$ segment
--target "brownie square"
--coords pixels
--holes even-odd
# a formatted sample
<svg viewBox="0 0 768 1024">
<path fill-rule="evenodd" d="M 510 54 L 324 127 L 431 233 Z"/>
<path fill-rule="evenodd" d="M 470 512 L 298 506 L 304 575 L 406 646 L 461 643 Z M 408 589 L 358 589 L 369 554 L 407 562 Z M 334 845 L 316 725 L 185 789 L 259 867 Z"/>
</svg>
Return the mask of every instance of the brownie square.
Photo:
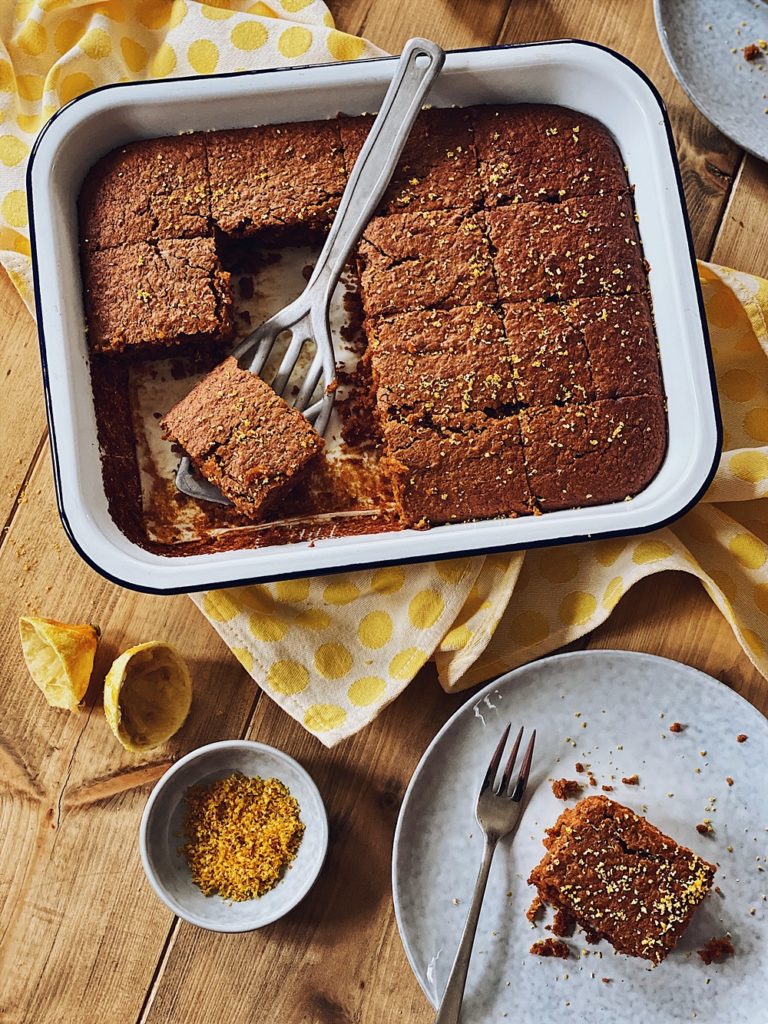
<svg viewBox="0 0 768 1024">
<path fill-rule="evenodd" d="M 483 198 L 479 176 L 470 115 L 468 110 L 431 108 L 422 111 L 413 127 L 380 208 L 380 212 L 389 213 L 407 210 L 436 210 L 455 209 L 470 212 L 480 206 Z M 346 168 L 350 172 L 373 123 L 373 117 L 365 115 L 361 117 L 341 117 L 339 123 Z"/>
<path fill-rule="evenodd" d="M 415 309 L 464 305 L 477 303 L 492 304 L 498 297 L 483 214 L 467 216 L 456 212 L 434 212 L 422 211 L 395 215 L 376 219 L 370 223 L 358 248 L 363 305 L 367 316 L 408 311 Z"/>
<path fill-rule="evenodd" d="M 378 411 L 382 418 L 427 417 L 456 417 L 468 412 L 497 412 L 515 404 L 516 398 L 513 368 L 508 353 L 483 349 L 472 353 L 430 353 L 419 355 L 377 350 L 372 353 L 371 358 Z"/>
<path fill-rule="evenodd" d="M 235 335 L 229 274 L 221 270 L 212 238 L 161 240 L 153 244 L 139 243 L 83 254 L 84 293 L 90 348 L 97 352 L 133 351 L 173 346 L 186 342 L 205 343 L 230 341 Z"/>
<path fill-rule="evenodd" d="M 421 527 L 454 521 L 529 514 L 532 506 L 524 465 L 517 416 L 495 419 L 468 414 L 457 422 L 438 420 L 429 425 L 421 425 L 412 421 L 388 422 L 383 426 L 387 453 L 382 463 L 390 478 L 400 517 L 404 525 Z"/>
<path fill-rule="evenodd" d="M 625 296 L 605 296 L 581 299 L 567 304 L 566 315 L 582 338 L 589 353 L 593 384 L 597 398 L 615 398 L 633 395 L 653 395 L 662 393 L 661 373 L 655 331 L 648 301 L 644 295 L 637 293 Z"/>
<path fill-rule="evenodd" d="M 504 309 L 504 320 L 511 357 L 515 366 L 518 401 L 525 405 L 548 405 L 558 403 L 586 403 L 595 397 L 588 349 L 579 333 L 568 318 L 568 304 L 554 303 L 526 302 L 507 305 Z"/>
<path fill-rule="evenodd" d="M 164 435 L 181 446 L 204 477 L 219 488 L 238 510 L 252 518 L 260 518 L 295 486 L 324 445 L 323 440 L 301 413 L 289 405 L 258 376 L 240 368 L 234 358 L 230 357 L 201 380 L 191 392 L 167 413 L 162 422 Z"/>
<path fill-rule="evenodd" d="M 213 232 L 210 217 L 210 197 L 203 137 L 200 133 L 135 142 L 110 152 L 90 169 L 78 198 L 82 244 L 86 250 L 93 251 L 141 241 L 211 236 Z"/>
<path fill-rule="evenodd" d="M 547 511 L 620 501 L 641 491 L 656 474 L 663 460 L 666 447 L 666 421 L 662 397 L 650 396 L 602 400 L 586 405 L 532 407 L 520 413 L 526 465 L 531 490 L 541 510 Z"/>
<path fill-rule="evenodd" d="M 207 155 L 212 195 L 212 217 L 219 229 L 233 238 L 255 235 L 268 229 L 280 234 L 281 241 L 286 241 L 286 232 L 292 230 L 297 240 L 303 240 L 307 233 L 322 229 L 331 222 L 346 183 L 346 173 L 343 161 L 337 120 L 271 125 L 210 133 L 206 138 Z"/>
<path fill-rule="evenodd" d="M 541 899 L 572 916 L 583 929 L 609 941 L 618 952 L 660 963 L 677 944 L 696 910 L 712 888 L 716 867 L 675 841 L 628 808 L 602 796 L 592 796 L 563 812 L 547 833 L 545 857 L 533 871 L 528 881 L 537 887 Z"/>
<path fill-rule="evenodd" d="M 530 299 L 560 300 L 599 294 L 621 294 L 641 292 L 646 288 L 646 273 L 630 198 L 624 195 L 578 197 L 558 204 L 542 203 L 526 203 L 489 210 L 487 216 L 491 240 L 496 252 L 495 262 L 502 299 L 515 301 Z"/>
<path fill-rule="evenodd" d="M 459 306 L 447 309 L 418 310 L 367 319 L 365 324 L 369 351 L 416 355 L 444 353 L 480 353 L 484 351 L 494 352 L 500 357 L 508 354 L 503 325 L 500 316 L 492 307 L 478 303 L 471 306 Z"/>
<path fill-rule="evenodd" d="M 615 142 L 605 127 L 586 115 L 563 107 L 521 104 L 512 106 L 471 108 L 480 173 L 487 206 L 502 206 L 521 201 L 549 200 L 556 201 L 576 196 L 599 195 L 627 190 L 629 186 L 623 160 Z"/>
</svg>

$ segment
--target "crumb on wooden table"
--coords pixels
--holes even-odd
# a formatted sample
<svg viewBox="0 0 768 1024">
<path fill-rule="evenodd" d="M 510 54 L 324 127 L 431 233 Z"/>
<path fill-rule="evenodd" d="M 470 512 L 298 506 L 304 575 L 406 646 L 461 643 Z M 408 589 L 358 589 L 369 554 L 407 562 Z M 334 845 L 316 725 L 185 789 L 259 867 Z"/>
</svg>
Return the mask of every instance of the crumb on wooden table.
<svg viewBox="0 0 768 1024">
<path fill-rule="evenodd" d="M 557 939 L 552 938 L 548 938 L 543 940 L 539 940 L 530 947 L 530 954 L 542 957 L 555 957 L 565 959 L 570 959 L 570 950 L 567 944 Z"/>
<path fill-rule="evenodd" d="M 705 964 L 709 965 L 714 962 L 718 963 L 735 954 L 735 950 L 730 936 L 727 934 L 724 936 L 710 938 L 706 944 L 702 949 L 697 950 L 698 956 L 702 959 Z"/>
</svg>

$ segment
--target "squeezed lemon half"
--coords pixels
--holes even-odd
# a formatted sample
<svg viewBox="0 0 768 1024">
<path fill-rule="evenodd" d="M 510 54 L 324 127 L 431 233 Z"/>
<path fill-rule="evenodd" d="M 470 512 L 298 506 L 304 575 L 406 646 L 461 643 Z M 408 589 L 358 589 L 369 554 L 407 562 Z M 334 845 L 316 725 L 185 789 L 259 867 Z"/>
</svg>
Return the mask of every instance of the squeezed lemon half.
<svg viewBox="0 0 768 1024">
<path fill-rule="evenodd" d="M 88 624 L 69 624 L 46 618 L 24 616 L 19 619 L 19 626 L 23 655 L 30 674 L 50 705 L 54 707 L 76 710 L 88 687 L 100 634 L 98 627 Z"/>
<path fill-rule="evenodd" d="M 127 750 L 140 753 L 158 746 L 174 735 L 185 721 L 191 706 L 192 692 L 191 678 L 185 662 L 175 648 L 165 642 L 151 641 L 129 649 L 114 662 L 106 676 L 104 691 L 104 707 L 107 720 L 116 737 Z"/>
</svg>

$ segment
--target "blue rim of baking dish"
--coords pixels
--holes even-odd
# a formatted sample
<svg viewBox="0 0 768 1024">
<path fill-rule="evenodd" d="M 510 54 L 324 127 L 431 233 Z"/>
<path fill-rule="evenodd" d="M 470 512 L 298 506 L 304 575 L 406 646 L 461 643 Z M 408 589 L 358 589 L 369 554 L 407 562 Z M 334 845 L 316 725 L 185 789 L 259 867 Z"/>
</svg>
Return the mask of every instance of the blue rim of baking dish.
<svg viewBox="0 0 768 1024">
<path fill-rule="evenodd" d="M 659 108 L 667 138 L 681 208 L 700 319 L 709 379 L 716 434 L 716 443 L 711 466 L 696 494 L 679 510 L 656 522 L 639 527 L 604 530 L 598 533 L 487 546 L 480 549 L 455 550 L 427 555 L 381 559 L 328 568 L 310 575 L 328 575 L 396 565 L 405 565 L 598 540 L 646 534 L 676 521 L 697 504 L 714 477 L 722 450 L 722 425 L 711 345 L 681 173 L 671 125 L 665 103 L 652 80 L 633 62 L 622 54 L 597 42 L 575 38 L 463 48 L 446 51 L 450 54 L 475 53 L 574 44 L 603 51 L 627 66 L 649 89 Z M 65 510 L 57 441 L 55 432 L 42 313 L 33 202 L 32 169 L 38 149 L 51 124 L 62 114 L 85 97 L 108 90 L 157 84 L 157 79 L 143 81 L 111 83 L 83 93 L 55 112 L 37 136 L 31 151 L 26 173 L 26 184 L 35 307 L 57 507 L 67 537 L 82 559 L 102 577 L 126 589 L 146 594 L 173 595 L 201 592 L 223 586 L 230 588 L 255 583 L 307 577 L 307 570 L 228 580 L 218 583 L 171 587 L 155 587 L 129 582 L 107 571 L 85 552 L 76 537 Z M 339 67 L 339 61 L 320 64 L 219 73 L 204 77 L 212 79 L 243 78 L 292 71 Z M 396 60 L 396 55 L 348 62 L 357 65 Z M 199 81 L 201 76 L 182 76 L 173 82 Z"/>
</svg>

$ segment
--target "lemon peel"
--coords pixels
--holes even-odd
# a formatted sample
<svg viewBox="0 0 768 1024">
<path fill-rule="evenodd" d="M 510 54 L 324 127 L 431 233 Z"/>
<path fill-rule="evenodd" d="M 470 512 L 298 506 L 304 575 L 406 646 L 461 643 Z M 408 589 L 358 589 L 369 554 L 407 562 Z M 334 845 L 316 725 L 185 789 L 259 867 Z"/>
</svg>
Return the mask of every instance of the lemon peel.
<svg viewBox="0 0 768 1024">
<path fill-rule="evenodd" d="M 90 624 L 70 624 L 47 618 L 23 616 L 18 619 L 23 656 L 31 677 L 39 688 L 50 706 L 76 711 L 87 690 L 100 634 L 98 627 Z"/>
<path fill-rule="evenodd" d="M 111 729 L 124 748 L 132 752 L 140 753 L 158 746 L 172 737 L 182 726 L 190 710 L 192 695 L 191 677 L 185 662 L 177 650 L 170 644 L 158 641 L 151 641 L 131 648 L 115 660 L 105 678 L 104 695 L 104 711 Z"/>
</svg>

